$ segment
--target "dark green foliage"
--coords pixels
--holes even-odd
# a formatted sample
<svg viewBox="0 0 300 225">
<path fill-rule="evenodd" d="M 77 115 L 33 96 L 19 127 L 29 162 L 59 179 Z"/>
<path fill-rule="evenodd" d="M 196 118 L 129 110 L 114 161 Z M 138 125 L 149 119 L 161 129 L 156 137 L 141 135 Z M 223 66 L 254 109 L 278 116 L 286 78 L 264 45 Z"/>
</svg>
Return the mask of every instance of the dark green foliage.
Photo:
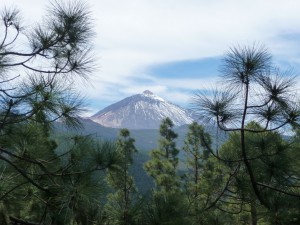
<svg viewBox="0 0 300 225">
<path fill-rule="evenodd" d="M 186 209 L 187 211 L 186 205 L 184 201 L 184 196 L 180 193 L 172 193 L 164 195 L 154 193 L 151 200 L 145 210 L 144 214 L 145 220 L 145 224 L 150 225 L 176 225 L 187 224 L 188 221 L 186 217 Z"/>
<path fill-rule="evenodd" d="M 93 36 L 90 15 L 85 5 L 78 2 L 53 1 L 48 10 L 48 15 L 33 27 L 22 25 L 23 20 L 18 10 L 13 8 L 4 8 L 1 13 L 0 56 L 0 166 L 1 173 L 0 188 L 1 225 L 8 223 L 10 218 L 15 221 L 19 220 L 47 224 L 86 224 L 97 217 L 91 209 L 99 208 L 99 201 L 102 191 L 99 185 L 104 175 L 96 177 L 97 173 L 110 166 L 113 160 L 107 152 L 112 152 L 112 146 L 104 144 L 99 146 L 93 141 L 80 136 L 70 140 L 64 140 L 64 147 L 49 137 L 53 122 L 58 120 L 64 124 L 73 127 L 79 127 L 78 113 L 83 111 L 83 100 L 73 89 L 74 78 L 87 77 L 93 68 L 93 60 L 90 56 L 91 40 Z M 100 154 L 101 162 L 96 160 Z"/>
<path fill-rule="evenodd" d="M 162 123 L 160 127 L 160 133 L 161 137 L 159 140 L 159 147 L 151 151 L 150 155 L 151 159 L 145 165 L 145 169 L 149 175 L 153 177 L 155 181 L 156 186 L 159 192 L 165 193 L 175 191 L 176 193 L 176 189 L 179 188 L 179 178 L 177 174 L 178 159 L 178 155 L 179 151 L 176 147 L 175 138 L 177 138 L 177 134 L 172 130 L 173 125 L 172 121 L 167 117 Z"/>
<path fill-rule="evenodd" d="M 297 127 L 300 123 L 300 110 L 299 99 L 297 98 L 293 89 L 295 82 L 294 77 L 287 73 L 283 73 L 272 65 L 271 58 L 267 50 L 263 47 L 256 45 L 251 46 L 239 47 L 231 48 L 224 58 L 224 63 L 221 69 L 223 76 L 224 83 L 223 90 L 217 90 L 212 98 L 199 93 L 195 99 L 199 114 L 202 114 L 207 120 L 214 121 L 221 130 L 232 132 L 237 132 L 236 140 L 237 144 L 235 159 L 222 158 L 215 155 L 218 159 L 230 165 L 232 177 L 243 176 L 247 175 L 250 180 L 251 189 L 259 202 L 271 211 L 272 209 L 272 197 L 271 193 L 282 195 L 287 195 L 287 199 L 292 196 L 300 198 L 299 192 L 286 183 L 282 180 L 275 182 L 268 180 L 262 180 L 258 171 L 264 169 L 268 172 L 270 177 L 273 177 L 273 173 L 279 173 L 281 165 L 289 165 L 285 160 L 279 160 L 285 151 L 286 146 L 276 142 L 268 147 L 273 151 L 265 154 L 261 152 L 257 155 L 253 155 L 247 150 L 249 143 L 247 136 L 252 134 L 260 133 L 267 136 L 269 132 L 282 129 L 282 127 Z M 259 164 L 253 163 L 253 157 L 259 157 L 267 167 L 261 169 Z M 246 123 L 251 120 L 259 122 L 260 126 L 246 127 Z M 245 169 L 243 172 L 240 171 L 241 167 Z M 264 155 L 266 156 L 263 158 L 259 156 Z"/>
<path fill-rule="evenodd" d="M 215 160 L 211 156 L 206 146 L 211 144 L 211 140 L 209 134 L 204 131 L 203 127 L 195 122 L 194 122 L 189 126 L 189 130 L 186 136 L 185 145 L 183 149 L 186 153 L 186 164 L 187 170 L 184 176 L 184 188 L 185 188 L 188 205 L 188 215 L 189 221 L 193 224 L 203 224 L 205 220 L 204 215 L 204 211 L 210 207 L 213 201 L 216 197 L 214 192 L 219 191 L 218 188 L 222 186 L 222 176 L 221 171 L 216 167 L 218 166 Z"/>
<path fill-rule="evenodd" d="M 178 174 L 178 161 L 179 163 L 178 155 L 179 151 L 176 147 L 175 139 L 177 138 L 177 134 L 172 130 L 173 124 L 169 118 L 167 118 L 162 121 L 160 128 L 160 133 L 161 137 L 159 140 L 159 147 L 151 151 L 150 155 L 151 159 L 145 163 L 145 170 L 154 180 L 156 186 L 155 190 L 153 190 L 151 202 L 148 207 L 148 212 L 146 213 L 149 224 L 184 224 L 186 220 L 184 215 L 186 214 L 186 203 L 181 190 L 180 178 Z"/>
<path fill-rule="evenodd" d="M 78 224 L 87 224 L 87 221 L 96 220 L 100 219 L 101 205 L 105 191 L 103 184 L 104 170 L 116 161 L 113 154 L 114 146 L 109 143 L 104 143 L 98 144 L 88 137 L 84 137 L 76 136 L 71 139 L 63 140 L 70 143 L 64 147 L 58 148 L 56 143 L 43 133 L 43 127 L 36 124 L 24 124 L 15 131 L 17 132 L 0 139 L 6 142 L 5 148 L 10 149 L 10 153 L 15 157 L 8 162 L 1 163 L 2 178 L 6 182 L 1 182 L 0 189 L 1 199 L 3 203 L 1 213 L 25 220 L 30 221 L 42 221 L 46 224 L 67 224 L 74 220 Z M 17 174 L 20 173 L 24 174 L 23 177 Z"/>
<path fill-rule="evenodd" d="M 281 136 L 276 132 L 260 133 L 255 133 L 247 132 L 245 138 L 247 155 L 257 179 L 257 182 L 264 183 L 285 191 L 286 193 L 295 191 L 297 180 L 288 179 L 288 177 L 297 177 L 300 172 L 293 168 L 293 157 L 295 157 L 293 144 L 283 140 Z M 267 188 L 262 190 L 262 194 L 268 198 L 271 209 L 269 212 L 262 207 L 256 199 L 255 194 L 251 188 L 250 179 L 245 175 L 246 171 L 245 167 L 241 166 L 239 171 L 234 178 L 234 181 L 231 185 L 230 189 L 236 192 L 231 194 L 232 197 L 227 208 L 235 201 L 235 208 L 238 207 L 245 211 L 244 215 L 248 216 L 248 220 L 259 222 L 259 220 L 269 221 L 270 224 L 290 224 L 297 220 L 297 214 L 299 202 L 297 198 L 293 200 L 293 196 L 286 196 L 285 193 L 275 192 Z M 237 160 L 241 157 L 238 155 L 240 134 L 236 132 L 231 134 L 228 141 L 221 148 L 220 155 L 228 161 L 235 161 L 237 162 L 226 163 L 228 167 L 233 167 L 239 163 Z M 257 123 L 252 122 L 247 125 L 247 129 L 262 129 Z"/>
<path fill-rule="evenodd" d="M 131 138 L 128 129 L 121 129 L 119 137 L 116 142 L 116 154 L 118 161 L 108 170 L 106 179 L 109 185 L 112 189 L 113 193 L 108 194 L 108 200 L 105 206 L 105 213 L 107 224 L 116 225 L 130 225 L 139 224 L 140 218 L 140 213 L 138 205 L 138 196 L 133 177 L 129 173 L 130 168 L 133 161 L 133 155 L 136 151 L 134 144 L 134 139 Z"/>
</svg>

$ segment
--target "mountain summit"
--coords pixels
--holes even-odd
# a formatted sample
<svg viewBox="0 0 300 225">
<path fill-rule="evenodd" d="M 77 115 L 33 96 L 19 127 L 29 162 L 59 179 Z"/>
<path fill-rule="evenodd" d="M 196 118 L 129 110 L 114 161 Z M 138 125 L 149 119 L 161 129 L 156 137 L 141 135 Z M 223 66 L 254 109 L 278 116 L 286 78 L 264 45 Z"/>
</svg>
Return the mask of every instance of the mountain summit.
<svg viewBox="0 0 300 225">
<path fill-rule="evenodd" d="M 185 109 L 172 103 L 167 101 L 148 90 L 145 90 L 143 93 L 134 95 L 126 98 L 105 108 L 89 118 L 93 121 L 104 126 L 109 127 L 117 128 L 140 129 L 158 129 L 162 120 L 168 116 L 173 122 L 175 126 L 178 126 L 192 123 L 193 120 L 190 113 Z"/>
<path fill-rule="evenodd" d="M 146 90 L 142 93 L 145 94 L 154 95 L 151 91 L 147 90 Z"/>
</svg>

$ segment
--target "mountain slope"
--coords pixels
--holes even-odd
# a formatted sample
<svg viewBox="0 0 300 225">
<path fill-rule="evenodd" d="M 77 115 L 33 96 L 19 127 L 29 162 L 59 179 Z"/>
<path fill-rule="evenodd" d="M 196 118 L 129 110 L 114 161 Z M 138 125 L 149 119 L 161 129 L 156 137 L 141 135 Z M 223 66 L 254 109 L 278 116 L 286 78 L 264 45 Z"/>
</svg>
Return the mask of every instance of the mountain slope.
<svg viewBox="0 0 300 225">
<path fill-rule="evenodd" d="M 120 101 L 105 108 L 89 118 L 93 121 L 104 126 L 108 127 L 117 128 L 140 129 L 158 129 L 161 122 L 164 118 L 169 117 L 173 122 L 175 126 L 179 126 L 192 123 L 193 120 L 191 114 L 186 110 L 161 98 L 161 97 L 154 95 L 151 91 L 146 90 L 141 94 L 137 94 L 126 98 Z"/>
</svg>

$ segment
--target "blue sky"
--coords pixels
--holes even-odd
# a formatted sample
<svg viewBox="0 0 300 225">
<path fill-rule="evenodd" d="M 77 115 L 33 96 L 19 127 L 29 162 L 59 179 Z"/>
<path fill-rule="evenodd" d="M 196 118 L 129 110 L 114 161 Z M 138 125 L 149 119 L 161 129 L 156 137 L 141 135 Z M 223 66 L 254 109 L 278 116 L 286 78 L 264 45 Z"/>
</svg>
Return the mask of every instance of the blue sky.
<svg viewBox="0 0 300 225">
<path fill-rule="evenodd" d="M 153 66 L 149 68 L 147 72 L 153 76 L 157 77 L 162 76 L 163 76 L 167 78 L 178 78 L 182 77 L 189 78 L 199 78 L 197 77 L 209 78 L 210 76 L 214 76 L 219 72 L 217 72 L 222 59 L 218 57 L 213 57 L 215 58 L 209 58 L 189 60 L 177 61 L 172 62 L 163 64 L 158 64 Z"/>
<path fill-rule="evenodd" d="M 97 35 L 94 42 L 94 54 L 97 59 L 98 69 L 93 72 L 89 85 L 80 83 L 76 87 L 86 97 L 89 111 L 88 115 L 92 114 L 106 106 L 133 94 L 140 93 L 147 89 L 164 98 L 182 106 L 188 106 L 193 92 L 198 89 L 208 88 L 217 85 L 218 68 L 225 53 L 229 47 L 239 44 L 243 45 L 257 42 L 265 45 L 273 56 L 275 62 L 284 67 L 294 67 L 296 73 L 300 72 L 300 0 L 183 0 L 86 0 L 91 10 Z M 34 0 L 1 0 L 1 6 L 17 6 L 22 12 L 26 24 L 30 26 L 41 20 L 48 1 Z"/>
</svg>

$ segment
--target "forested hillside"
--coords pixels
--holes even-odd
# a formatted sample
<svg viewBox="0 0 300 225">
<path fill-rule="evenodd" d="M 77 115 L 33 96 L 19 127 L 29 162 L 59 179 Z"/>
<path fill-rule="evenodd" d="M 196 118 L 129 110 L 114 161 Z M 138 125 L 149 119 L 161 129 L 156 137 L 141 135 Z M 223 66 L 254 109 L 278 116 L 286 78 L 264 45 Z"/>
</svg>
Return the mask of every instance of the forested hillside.
<svg viewBox="0 0 300 225">
<path fill-rule="evenodd" d="M 0 96 L 0 224 L 31 225 L 176 225 L 295 225 L 300 223 L 300 100 L 296 90 L 296 77 L 274 66 L 269 51 L 263 46 L 257 44 L 233 47 L 228 50 L 220 66 L 222 84 L 213 90 L 199 91 L 193 97 L 193 108 L 199 120 L 181 128 L 176 128 L 170 118 L 163 119 L 158 130 L 144 130 L 112 129 L 96 126 L 90 121 L 81 121 L 78 116 L 84 109 L 84 100 L 73 88 L 74 82 L 89 76 L 94 66 L 92 50 L 93 27 L 89 12 L 84 3 L 53 1 L 46 17 L 33 27 L 23 26 L 19 11 L 13 8 L 4 8 L 1 15 L 0 28 Z M 100 128 L 106 134 L 100 137 L 95 134 Z M 81 129 L 83 124 L 88 127 L 89 133 Z M 217 129 L 214 133 L 209 129 L 212 125 Z M 290 138 L 283 138 L 287 133 Z"/>
</svg>

